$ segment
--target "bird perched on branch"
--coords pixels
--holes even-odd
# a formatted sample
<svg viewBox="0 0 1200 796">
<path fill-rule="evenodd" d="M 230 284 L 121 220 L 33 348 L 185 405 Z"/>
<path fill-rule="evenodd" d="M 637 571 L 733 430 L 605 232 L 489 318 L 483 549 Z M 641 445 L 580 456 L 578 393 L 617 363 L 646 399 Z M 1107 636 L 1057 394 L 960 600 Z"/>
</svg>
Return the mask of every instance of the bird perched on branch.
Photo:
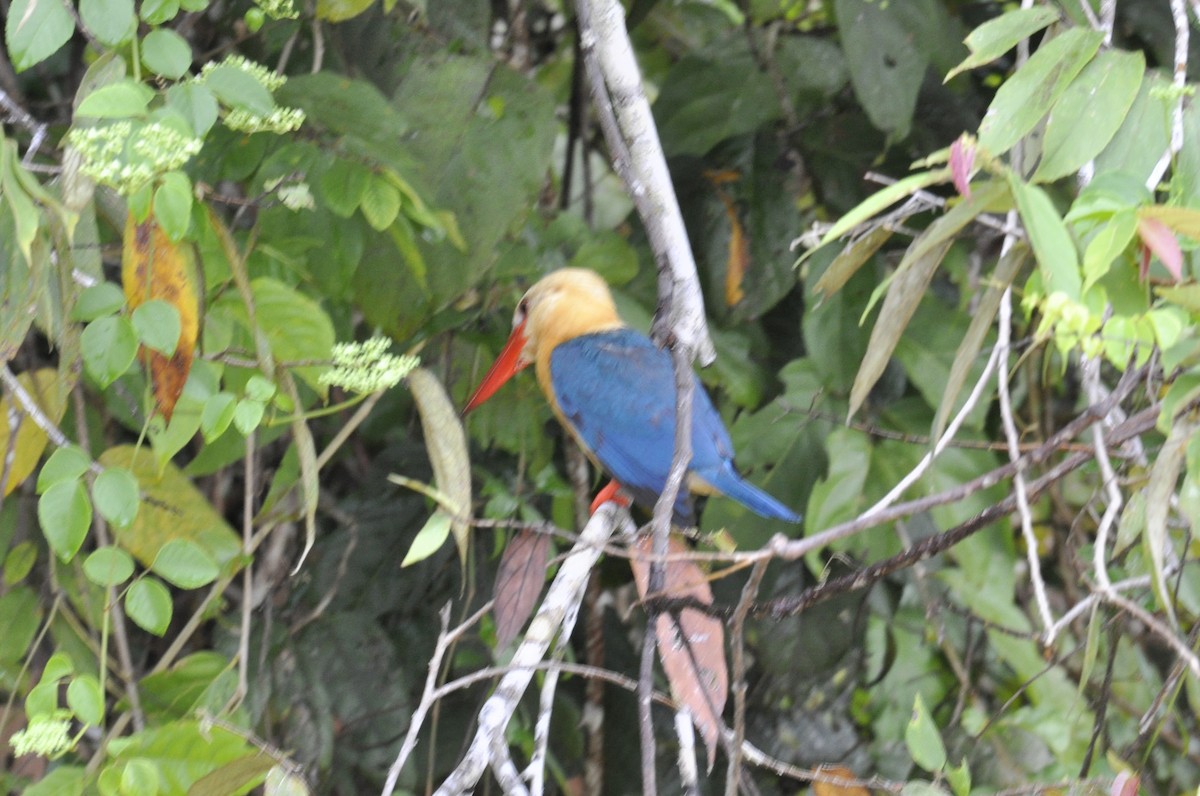
<svg viewBox="0 0 1200 796">
<path fill-rule="evenodd" d="M 620 319 L 607 284 L 598 274 L 588 269 L 566 268 L 548 274 L 528 290 L 515 309 L 512 332 L 503 350 L 470 399 L 464 411 L 468 412 L 489 399 L 513 374 L 534 363 L 538 382 L 557 417 L 592 460 L 639 504 L 651 510 L 666 483 L 674 451 L 676 391 L 672 358 L 643 334 L 626 326 Z M 770 495 L 746 482 L 735 469 L 730 437 L 699 379 L 693 375 L 695 387 L 692 410 L 691 457 L 683 487 L 673 508 L 676 523 L 694 525 L 691 494 L 724 494 L 764 517 L 798 523 L 802 518 Z M 611 498 L 617 489 L 612 484 L 600 494 Z"/>
</svg>

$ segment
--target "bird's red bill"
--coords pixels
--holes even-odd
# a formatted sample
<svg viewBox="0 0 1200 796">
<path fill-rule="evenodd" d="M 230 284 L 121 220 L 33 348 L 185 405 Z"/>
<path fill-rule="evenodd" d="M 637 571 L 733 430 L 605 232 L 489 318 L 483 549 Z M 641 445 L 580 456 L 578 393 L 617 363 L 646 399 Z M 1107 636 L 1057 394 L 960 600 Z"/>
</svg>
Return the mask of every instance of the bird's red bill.
<svg viewBox="0 0 1200 796">
<path fill-rule="evenodd" d="M 525 346 L 524 321 L 514 328 L 504 348 L 469 400 L 464 409 L 464 414 L 469 413 L 491 397 L 509 379 L 527 364 L 520 361 L 520 355 Z"/>
</svg>

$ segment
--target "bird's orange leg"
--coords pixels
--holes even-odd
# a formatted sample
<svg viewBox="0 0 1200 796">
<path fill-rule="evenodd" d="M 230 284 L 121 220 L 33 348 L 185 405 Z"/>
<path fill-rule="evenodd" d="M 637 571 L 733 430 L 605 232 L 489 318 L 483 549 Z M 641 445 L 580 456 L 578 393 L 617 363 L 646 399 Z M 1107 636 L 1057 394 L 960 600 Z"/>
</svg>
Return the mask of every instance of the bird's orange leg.
<svg viewBox="0 0 1200 796">
<path fill-rule="evenodd" d="M 593 514 L 598 510 L 600 506 L 609 501 L 613 501 L 623 507 L 627 507 L 631 504 L 629 498 L 620 492 L 621 486 L 616 480 L 611 480 L 596 496 L 592 502 L 589 510 L 589 514 Z"/>
</svg>

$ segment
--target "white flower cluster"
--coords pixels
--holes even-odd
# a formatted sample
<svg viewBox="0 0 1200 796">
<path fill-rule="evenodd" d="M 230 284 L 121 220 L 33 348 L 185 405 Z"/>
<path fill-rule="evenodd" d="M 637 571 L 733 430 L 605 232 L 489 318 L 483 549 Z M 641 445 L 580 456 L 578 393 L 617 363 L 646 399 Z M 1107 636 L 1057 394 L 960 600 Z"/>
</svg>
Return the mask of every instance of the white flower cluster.
<svg viewBox="0 0 1200 796">
<path fill-rule="evenodd" d="M 339 386 L 350 391 L 365 394 L 380 391 L 394 386 L 419 365 L 419 358 L 409 355 L 399 356 L 388 353 L 389 341 L 382 336 L 376 336 L 362 343 L 338 343 L 333 348 L 334 367 L 319 376 L 320 384 Z"/>
<path fill-rule="evenodd" d="M 121 121 L 109 125 L 72 129 L 67 137 L 68 144 L 77 150 L 82 158 L 80 171 L 98 183 L 111 186 L 124 196 L 136 192 L 158 174 L 180 168 L 202 148 L 203 140 L 183 134 L 166 125 L 156 122 L 136 127 L 129 121 Z M 126 155 L 127 144 L 133 153 L 144 160 L 130 162 Z"/>
<path fill-rule="evenodd" d="M 247 133 L 270 132 L 277 134 L 283 134 L 298 129 L 303 123 L 305 119 L 305 113 L 301 109 L 278 107 L 266 116 L 259 115 L 243 109 L 231 109 L 224 119 L 225 125 L 233 130 Z"/>
<path fill-rule="evenodd" d="M 287 77 L 277 73 L 264 66 L 242 56 L 230 54 L 223 61 L 206 63 L 197 79 L 202 83 L 214 69 L 221 66 L 230 66 L 246 73 L 263 85 L 269 91 L 274 92 L 286 83 Z"/>
<path fill-rule="evenodd" d="M 9 742 L 16 758 L 29 754 L 35 754 L 47 757 L 54 757 L 71 748 L 69 713 L 63 709 L 47 716 L 36 716 L 31 719 L 27 727 L 13 734 Z"/>
<path fill-rule="evenodd" d="M 274 19 L 295 19 L 299 17 L 299 13 L 296 8 L 293 0 L 255 0 L 255 4 L 268 16 Z"/>
</svg>

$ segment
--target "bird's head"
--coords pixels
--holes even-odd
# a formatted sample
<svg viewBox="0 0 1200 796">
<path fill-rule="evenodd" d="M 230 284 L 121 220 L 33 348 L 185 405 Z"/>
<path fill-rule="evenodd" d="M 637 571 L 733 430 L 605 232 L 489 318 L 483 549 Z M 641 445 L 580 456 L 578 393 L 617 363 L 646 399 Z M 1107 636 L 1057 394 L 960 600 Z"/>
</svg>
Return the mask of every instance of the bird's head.
<svg viewBox="0 0 1200 796">
<path fill-rule="evenodd" d="M 593 271 L 581 268 L 564 268 L 551 273 L 534 284 L 524 295 L 514 311 L 512 332 L 503 350 L 466 405 L 464 412 L 469 412 L 488 399 L 513 375 L 547 354 L 561 343 L 584 334 L 616 328 L 622 325 L 609 289 L 603 278 Z"/>
</svg>

